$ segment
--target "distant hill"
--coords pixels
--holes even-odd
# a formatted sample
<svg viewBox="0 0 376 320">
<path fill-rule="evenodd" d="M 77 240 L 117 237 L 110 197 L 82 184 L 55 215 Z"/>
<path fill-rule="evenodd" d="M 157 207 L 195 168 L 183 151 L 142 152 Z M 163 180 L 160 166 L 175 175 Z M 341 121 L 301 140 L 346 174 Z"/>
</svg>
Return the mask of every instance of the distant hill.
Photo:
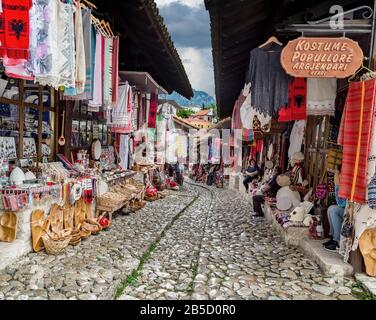
<svg viewBox="0 0 376 320">
<path fill-rule="evenodd" d="M 207 106 L 212 104 L 216 104 L 214 98 L 207 93 L 203 91 L 195 90 L 193 90 L 194 94 L 194 97 L 190 100 L 187 99 L 175 92 L 174 92 L 166 97 L 165 95 L 161 95 L 162 100 L 163 99 L 167 99 L 174 100 L 181 106 L 186 107 L 198 107 Z"/>
</svg>

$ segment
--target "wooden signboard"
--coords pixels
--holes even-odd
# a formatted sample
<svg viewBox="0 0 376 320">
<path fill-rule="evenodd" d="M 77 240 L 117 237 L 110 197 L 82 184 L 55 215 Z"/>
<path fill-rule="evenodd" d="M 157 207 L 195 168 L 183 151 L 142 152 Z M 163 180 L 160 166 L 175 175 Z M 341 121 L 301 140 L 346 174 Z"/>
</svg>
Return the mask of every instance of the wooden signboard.
<svg viewBox="0 0 376 320">
<path fill-rule="evenodd" d="M 289 42 L 282 52 L 281 57 L 281 63 L 286 72 L 294 77 L 339 78 L 347 78 L 356 72 L 362 64 L 364 56 L 362 51 L 357 42 L 345 37 L 339 38 L 311 38 L 301 37 Z"/>
</svg>

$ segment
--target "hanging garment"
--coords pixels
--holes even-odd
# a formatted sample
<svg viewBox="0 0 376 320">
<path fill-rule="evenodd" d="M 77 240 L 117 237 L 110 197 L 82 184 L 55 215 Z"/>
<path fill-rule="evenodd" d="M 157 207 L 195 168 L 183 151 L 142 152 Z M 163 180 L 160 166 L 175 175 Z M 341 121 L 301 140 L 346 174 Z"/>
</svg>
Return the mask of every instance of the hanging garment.
<svg viewBox="0 0 376 320">
<path fill-rule="evenodd" d="M 249 92 L 243 104 L 241 105 L 240 110 L 240 115 L 241 121 L 243 128 L 248 129 L 259 130 L 262 128 L 267 128 L 265 127 L 270 124 L 271 120 L 271 116 L 262 114 L 258 112 L 255 108 L 252 107 L 251 102 L 251 92 Z M 258 120 L 260 123 L 260 128 L 255 128 L 254 125 Z M 255 123 L 255 117 L 257 117 L 257 121 Z"/>
<path fill-rule="evenodd" d="M 375 126 L 376 120 L 376 114 L 372 123 L 372 127 L 371 132 L 372 132 L 370 144 L 370 151 L 368 156 L 367 169 L 367 184 L 369 184 L 374 175 L 376 171 L 376 130 Z"/>
<path fill-rule="evenodd" d="M 133 131 L 136 131 L 138 128 L 138 123 L 139 105 L 139 97 L 138 93 L 135 93 L 134 95 L 133 102 L 134 100 L 133 112 L 132 123 L 132 127 Z"/>
<path fill-rule="evenodd" d="M 112 72 L 113 50 L 113 39 L 111 38 L 104 38 L 104 62 L 103 69 L 104 67 L 103 80 L 103 103 L 105 107 L 109 107 L 112 103 L 112 89 L 113 79 Z"/>
<path fill-rule="evenodd" d="M 60 69 L 60 54 L 58 42 L 58 2 L 52 0 L 48 1 L 42 0 L 34 0 L 32 8 L 30 11 L 30 40 L 29 59 L 27 65 L 27 70 L 35 76 L 35 82 L 44 86 L 49 85 L 57 89 Z"/>
<path fill-rule="evenodd" d="M 350 84 L 345 106 L 342 117 L 338 140 L 338 144 L 343 145 L 343 157 L 339 193 L 339 197 L 364 204 L 366 199 L 367 162 L 369 154 L 372 123 L 374 119 L 375 107 L 376 79 L 372 79 L 364 82 L 351 82 Z"/>
<path fill-rule="evenodd" d="M 289 160 L 296 152 L 300 152 L 302 147 L 303 140 L 306 122 L 305 120 L 297 120 L 299 121 L 295 121 L 291 132 L 290 139 L 290 145 L 288 151 Z"/>
<path fill-rule="evenodd" d="M 93 95 L 93 100 L 89 100 L 89 106 L 94 107 L 98 107 L 102 106 L 102 51 L 102 38 L 101 34 L 97 33 L 96 35 L 95 48 L 95 57 L 94 74 Z"/>
<path fill-rule="evenodd" d="M 119 149 L 120 163 L 121 168 L 124 170 L 128 169 L 129 161 L 129 135 L 121 134 L 120 135 L 120 145 Z"/>
<path fill-rule="evenodd" d="M 115 37 L 113 40 L 113 45 L 112 66 L 112 105 L 116 105 L 118 98 L 119 75 L 119 37 Z"/>
<path fill-rule="evenodd" d="M 58 1 L 58 33 L 60 56 L 61 62 L 60 66 L 61 66 L 59 74 L 58 87 L 75 88 L 75 77 L 76 67 L 75 50 L 74 27 L 74 17 L 75 7 L 71 4 Z"/>
<path fill-rule="evenodd" d="M 288 92 L 288 104 L 287 104 L 279 110 L 279 114 L 278 119 L 279 122 L 287 122 L 295 120 L 305 120 L 307 116 L 306 113 L 306 93 L 307 95 L 306 78 L 293 78 L 291 81 Z"/>
<path fill-rule="evenodd" d="M 82 12 L 79 5 L 74 15 L 74 19 L 75 55 L 76 62 L 75 65 L 75 88 L 66 88 L 65 95 L 71 96 L 75 96 L 83 93 L 85 88 L 86 74 L 85 49 L 83 29 Z"/>
<path fill-rule="evenodd" d="M 32 6 L 32 0 L 3 0 L 2 6 L 3 10 L 0 16 L 0 56 L 6 56 L 11 59 L 22 60 L 28 60 L 29 54 L 30 24 L 30 19 L 29 12 Z"/>
<path fill-rule="evenodd" d="M 148 128 L 156 128 L 156 120 L 158 108 L 158 95 L 156 94 L 151 94 L 150 101 L 149 111 L 148 116 Z"/>
<path fill-rule="evenodd" d="M 272 116 L 277 115 L 280 108 L 288 103 L 288 90 L 290 78 L 283 69 L 280 62 L 282 47 L 276 44 L 273 47 L 268 49 L 256 48 L 251 51 L 250 56 L 250 60 L 248 73 L 246 77 L 246 82 L 252 84 L 252 106 L 262 114 Z"/>
<path fill-rule="evenodd" d="M 108 124 L 113 132 L 126 134 L 132 132 L 132 122 L 133 96 L 132 89 L 128 83 L 119 87 L 119 99 L 117 104 L 114 108 L 107 111 L 108 116 L 107 117 Z"/>
<path fill-rule="evenodd" d="M 240 116 L 240 106 L 239 99 L 237 99 L 234 106 L 233 111 L 231 122 L 231 129 L 233 130 L 238 129 L 242 129 L 242 124 Z"/>
<path fill-rule="evenodd" d="M 335 103 L 337 92 L 337 79 L 313 78 L 307 78 L 307 115 L 317 116 L 321 116 L 326 115 L 334 116 L 335 112 Z"/>
</svg>

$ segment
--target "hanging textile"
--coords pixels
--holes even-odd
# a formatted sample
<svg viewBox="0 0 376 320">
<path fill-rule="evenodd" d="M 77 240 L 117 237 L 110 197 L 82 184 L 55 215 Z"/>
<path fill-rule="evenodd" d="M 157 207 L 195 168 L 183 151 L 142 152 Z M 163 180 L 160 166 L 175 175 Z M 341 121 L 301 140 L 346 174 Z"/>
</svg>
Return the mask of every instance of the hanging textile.
<svg viewBox="0 0 376 320">
<path fill-rule="evenodd" d="M 233 130 L 238 129 L 242 129 L 242 125 L 240 115 L 240 107 L 239 100 L 240 99 L 236 100 L 233 110 L 233 112 L 231 121 L 231 129 Z"/>
<path fill-rule="evenodd" d="M 148 117 L 148 128 L 156 128 L 156 120 L 158 108 L 158 95 L 153 93 L 152 93 L 150 97 L 150 103 Z"/>
<path fill-rule="evenodd" d="M 124 170 L 128 169 L 129 163 L 129 135 L 121 134 L 120 135 L 119 151 L 120 161 L 120 165 L 123 170 Z"/>
<path fill-rule="evenodd" d="M 338 139 L 338 144 L 343 145 L 343 155 L 341 175 L 339 193 L 339 197 L 364 204 L 366 199 L 367 169 L 367 162 L 369 154 L 371 136 L 372 132 L 371 129 L 374 118 L 375 108 L 376 79 L 372 79 L 364 82 L 351 82 L 344 109 L 341 122 Z"/>
<path fill-rule="evenodd" d="M 118 98 L 119 75 L 119 37 L 115 37 L 113 40 L 113 45 L 112 66 L 112 105 L 116 105 Z"/>
<path fill-rule="evenodd" d="M 74 15 L 74 19 L 75 55 L 76 62 L 75 63 L 75 72 L 74 76 L 75 78 L 75 88 L 66 88 L 65 95 L 71 96 L 75 96 L 83 93 L 85 88 L 86 74 L 85 49 L 83 29 L 82 12 L 79 5 Z"/>
<path fill-rule="evenodd" d="M 0 56 L 6 56 L 11 59 L 22 60 L 27 60 L 29 56 L 30 23 L 29 12 L 32 6 L 32 0 L 3 0 L 2 6 L 3 10 L 0 16 Z"/>
<path fill-rule="evenodd" d="M 61 54 L 59 59 L 61 59 L 59 76 L 58 87 L 64 87 L 66 88 L 75 87 L 75 77 L 76 67 L 75 50 L 74 27 L 74 20 L 73 16 L 76 9 L 72 4 L 68 3 L 63 3 L 60 1 L 58 1 L 58 36 L 59 50 Z"/>
<path fill-rule="evenodd" d="M 93 51 L 92 46 L 92 26 L 91 9 L 83 9 L 82 12 L 83 35 L 84 41 L 85 63 L 86 72 L 85 73 L 86 77 L 83 97 L 87 100 L 91 99 L 92 85 L 92 73 L 93 75 L 92 66 L 92 62 L 93 58 L 92 51 Z"/>
<path fill-rule="evenodd" d="M 313 78 L 307 78 L 307 115 L 317 116 L 321 116 L 326 115 L 334 116 L 335 112 L 335 102 L 337 94 L 337 79 Z"/>
<path fill-rule="evenodd" d="M 111 38 L 104 38 L 104 62 L 103 69 L 104 67 L 103 80 L 103 103 L 105 107 L 109 107 L 112 103 L 112 87 L 113 79 L 112 72 L 113 50 L 113 39 Z"/>
<path fill-rule="evenodd" d="M 305 120 L 298 120 L 300 121 L 295 121 L 291 132 L 290 139 L 290 147 L 289 145 L 288 153 L 289 159 L 297 152 L 301 151 L 303 141 L 304 133 L 306 122 Z"/>
<path fill-rule="evenodd" d="M 372 122 L 372 128 L 371 132 L 372 132 L 370 143 L 370 151 L 368 156 L 367 169 L 367 184 L 369 184 L 374 175 L 376 171 L 376 130 L 375 126 L 376 120 L 376 114 L 373 121 Z"/>
<path fill-rule="evenodd" d="M 262 114 L 258 112 L 255 108 L 252 107 L 251 102 L 251 96 L 252 94 L 250 90 L 246 91 L 243 90 L 243 94 L 247 94 L 245 101 L 241 104 L 240 111 L 240 115 L 242 126 L 242 127 L 246 129 L 261 130 L 261 128 L 265 128 L 270 124 L 271 120 L 271 116 Z M 258 120 L 260 123 L 260 128 L 255 128 L 255 117 L 257 118 L 256 122 L 256 124 Z"/>
<path fill-rule="evenodd" d="M 288 103 L 288 90 L 290 78 L 283 69 L 280 62 L 282 47 L 274 43 L 273 46 L 267 50 L 262 48 L 256 48 L 251 51 L 250 58 L 249 69 L 246 78 L 246 82 L 252 84 L 252 106 L 262 114 L 272 116 L 277 114 L 279 109 Z"/>
<path fill-rule="evenodd" d="M 35 76 L 35 82 L 36 82 L 44 86 L 48 85 L 57 88 L 60 68 L 60 55 L 58 41 L 58 1 L 33 0 L 33 5 L 30 11 L 30 40 L 29 59 L 27 65 L 27 70 Z"/>
<path fill-rule="evenodd" d="M 133 131 L 136 131 L 138 128 L 138 123 L 139 105 L 139 97 L 138 93 L 135 93 L 134 95 L 133 102 L 134 100 L 133 112 L 132 123 L 132 127 Z"/>
<path fill-rule="evenodd" d="M 288 104 L 287 104 L 279 110 L 278 117 L 278 122 L 287 122 L 295 120 L 305 120 L 307 116 L 306 113 L 306 98 L 307 94 L 306 79 L 304 78 L 292 78 L 288 91 Z"/>
<path fill-rule="evenodd" d="M 126 134 L 132 132 L 132 123 L 133 95 L 131 86 L 127 83 L 119 87 L 119 99 L 117 104 L 114 108 L 107 111 L 108 116 L 107 117 L 108 125 L 112 127 L 113 132 Z"/>
<path fill-rule="evenodd" d="M 94 76 L 93 91 L 93 100 L 89 100 L 89 106 L 92 107 L 98 107 L 102 106 L 102 38 L 101 34 L 97 33 L 96 35 L 95 48 Z"/>
</svg>

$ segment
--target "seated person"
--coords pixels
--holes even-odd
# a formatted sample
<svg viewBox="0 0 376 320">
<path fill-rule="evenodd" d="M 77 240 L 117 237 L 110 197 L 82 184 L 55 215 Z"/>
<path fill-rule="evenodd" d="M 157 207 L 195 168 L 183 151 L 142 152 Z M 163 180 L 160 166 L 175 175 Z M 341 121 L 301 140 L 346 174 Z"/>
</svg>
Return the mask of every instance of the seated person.
<svg viewBox="0 0 376 320">
<path fill-rule="evenodd" d="M 249 187 L 249 183 L 251 182 L 259 176 L 259 169 L 257 165 L 256 166 L 256 162 L 254 159 L 250 159 L 249 161 L 249 165 L 245 173 L 245 179 L 243 180 L 243 184 L 247 191 L 248 193 Z"/>
<path fill-rule="evenodd" d="M 339 247 L 340 235 L 344 218 L 344 214 L 347 201 L 344 199 L 338 197 L 340 172 L 341 168 L 340 167 L 336 169 L 335 174 L 334 180 L 335 184 L 335 194 L 337 205 L 333 205 L 328 208 L 328 218 L 330 226 L 330 233 L 331 239 L 323 244 L 326 249 L 330 251 L 336 251 Z"/>
<path fill-rule="evenodd" d="M 290 189 L 293 191 L 297 191 L 302 195 L 304 196 L 308 191 L 307 187 L 304 185 L 303 176 L 303 168 L 304 154 L 301 152 L 297 152 L 292 156 L 291 161 L 292 168 L 289 174 L 291 180 L 291 184 Z"/>
<path fill-rule="evenodd" d="M 281 173 L 281 168 L 277 166 L 274 169 L 272 174 L 268 182 L 262 185 L 261 189 L 262 195 L 257 195 L 253 196 L 253 211 L 255 212 L 254 216 L 261 216 L 265 215 L 263 214 L 261 205 L 263 204 L 265 200 L 265 196 L 274 197 L 275 197 L 279 188 L 279 186 L 277 183 L 277 178 Z"/>
</svg>

